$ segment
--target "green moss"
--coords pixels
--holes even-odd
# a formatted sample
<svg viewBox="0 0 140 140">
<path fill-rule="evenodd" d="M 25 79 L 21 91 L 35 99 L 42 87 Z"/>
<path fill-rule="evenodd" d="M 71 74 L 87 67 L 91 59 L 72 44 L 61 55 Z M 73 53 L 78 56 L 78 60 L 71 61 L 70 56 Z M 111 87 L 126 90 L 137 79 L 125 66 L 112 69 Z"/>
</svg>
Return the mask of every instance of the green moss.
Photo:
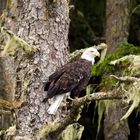
<svg viewBox="0 0 140 140">
<path fill-rule="evenodd" d="M 113 53 L 108 55 L 105 59 L 105 60 L 100 63 L 95 64 L 92 71 L 92 75 L 97 76 L 98 76 L 102 75 L 106 73 L 106 74 L 111 73 L 113 74 L 114 70 L 116 73 L 116 69 L 118 69 L 118 70 L 123 67 L 123 68 L 126 67 L 127 64 L 128 66 L 129 62 L 130 61 L 125 61 L 127 62 L 122 64 L 124 65 L 119 65 L 122 67 L 116 66 L 118 67 L 110 65 L 109 63 L 114 60 L 122 57 L 128 55 L 132 54 L 139 55 L 140 55 L 140 47 L 137 47 L 131 44 L 121 44 L 119 48 L 114 52 Z M 128 69 L 127 71 L 126 69 L 125 71 L 129 73 Z"/>
<path fill-rule="evenodd" d="M 119 92 L 124 92 L 124 90 L 129 92 L 131 94 L 127 94 L 131 97 L 127 97 L 124 101 L 126 100 L 127 103 L 132 103 L 131 107 L 129 109 L 126 114 L 122 117 L 122 119 L 126 119 L 132 112 L 132 111 L 140 105 L 140 87 L 138 82 L 134 85 L 130 85 L 133 83 L 123 83 L 123 84 L 119 82 L 114 78 L 110 77 L 110 75 L 114 75 L 119 77 L 126 76 L 133 76 L 136 74 L 138 74 L 135 71 L 135 68 L 137 72 L 139 69 L 138 70 L 139 63 L 138 63 L 140 59 L 133 56 L 131 55 L 140 55 L 140 48 L 130 44 L 121 44 L 119 48 L 114 52 L 106 57 L 105 60 L 100 63 L 98 63 L 95 65 L 94 65 L 92 73 L 94 76 L 98 76 L 101 78 L 100 85 L 100 89 L 104 91 L 105 90 L 110 91 L 114 91 L 112 90 Z M 115 108 L 122 102 L 118 102 L 118 100 L 108 101 L 110 100 L 105 100 L 97 102 L 96 103 L 98 110 L 98 123 L 97 136 L 98 134 L 100 129 L 100 125 L 104 111 L 109 109 L 110 108 L 116 109 Z M 125 123 L 122 121 L 117 121 L 112 127 L 112 129 L 115 133 L 115 131 L 121 123 Z M 111 66 L 110 62 L 113 61 L 113 63 Z M 136 65 L 135 67 L 133 66 Z"/>
<path fill-rule="evenodd" d="M 70 125 L 62 132 L 60 140 L 80 140 L 83 132 L 84 131 L 84 127 L 81 125 L 77 123 L 75 123 Z"/>
<path fill-rule="evenodd" d="M 100 86 L 103 87 L 101 86 L 107 85 L 105 86 L 109 89 L 113 89 L 116 85 L 116 84 L 118 81 L 114 78 L 111 77 L 105 78 L 106 77 L 102 78 Z"/>
<path fill-rule="evenodd" d="M 98 121 L 97 134 L 96 138 L 97 140 L 97 136 L 99 135 L 99 133 L 101 127 L 101 123 L 103 116 L 106 106 L 105 105 L 105 101 L 103 100 L 99 101 L 96 101 L 96 105 L 98 105 L 98 111 L 97 109 L 98 115 Z"/>
<path fill-rule="evenodd" d="M 20 38 L 10 31 L 3 27 L 1 27 L 0 30 L 1 33 L 6 33 L 8 37 L 8 39 L 6 43 L 6 45 L 1 53 L 1 56 L 5 56 L 7 55 L 11 56 L 16 57 L 17 54 L 24 56 L 24 57 L 29 56 L 33 54 L 38 50 L 34 48 L 27 43 L 22 39 Z"/>
<path fill-rule="evenodd" d="M 122 71 L 122 75 L 124 75 L 125 77 L 125 75 L 129 76 L 133 75 L 132 71 L 127 68 L 126 68 Z"/>
<path fill-rule="evenodd" d="M 38 132 L 37 130 L 36 135 L 37 139 L 41 139 L 45 137 L 49 137 L 48 136 L 50 133 L 51 132 L 56 130 L 60 125 L 60 122 L 59 124 L 57 120 L 53 121 L 55 122 L 48 122 L 42 126 L 42 127 Z"/>
<path fill-rule="evenodd" d="M 127 103 L 132 103 L 130 107 L 126 113 L 121 119 L 121 120 L 124 119 L 128 118 L 135 108 L 139 107 L 140 103 L 140 80 L 136 80 L 138 81 L 134 82 L 131 88 L 129 86 L 128 95 L 128 96 L 126 100 Z"/>
</svg>

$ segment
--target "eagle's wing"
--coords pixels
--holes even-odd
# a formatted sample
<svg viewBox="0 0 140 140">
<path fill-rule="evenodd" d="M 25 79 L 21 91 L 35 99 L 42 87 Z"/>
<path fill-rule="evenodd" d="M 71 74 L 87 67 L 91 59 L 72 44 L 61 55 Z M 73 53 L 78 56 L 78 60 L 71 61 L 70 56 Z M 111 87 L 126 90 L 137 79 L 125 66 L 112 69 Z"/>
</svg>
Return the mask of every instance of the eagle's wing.
<svg viewBox="0 0 140 140">
<path fill-rule="evenodd" d="M 49 77 L 49 80 L 45 90 L 47 90 L 47 98 L 46 98 L 42 101 L 46 102 L 48 98 L 53 98 L 51 97 L 55 96 L 55 100 L 54 101 L 51 105 L 47 111 L 50 114 L 55 114 L 63 99 L 65 95 L 65 93 L 71 93 L 73 90 L 73 93 L 77 93 L 85 88 L 85 87 L 89 80 L 92 63 L 85 60 L 80 60 L 78 61 L 64 65 L 63 67 L 59 69 L 53 74 Z"/>
<path fill-rule="evenodd" d="M 61 68 L 57 70 L 51 75 L 50 75 L 48 80 L 45 84 L 44 91 L 48 91 L 51 87 L 52 89 L 53 84 L 54 86 L 57 81 L 62 75 L 65 71 L 64 67 Z M 55 95 L 51 94 L 48 94 L 46 98 L 44 98 L 42 102 L 45 102 L 49 99 L 47 98 L 51 98 Z M 53 90 L 56 90 L 57 88 L 58 87 L 54 87 Z M 55 94 L 55 91 L 54 92 Z"/>
<path fill-rule="evenodd" d="M 77 92 L 78 90 L 79 92 L 84 89 L 88 82 L 90 77 L 90 73 L 92 65 L 91 63 L 85 60 L 80 60 L 72 63 L 70 63 L 65 65 L 63 69 L 64 69 L 62 74 L 61 75 L 57 80 L 55 83 L 51 83 L 48 90 L 48 95 L 51 96 L 51 95 L 54 96 L 58 94 L 62 94 L 65 93 L 70 92 L 74 89 L 78 88 Z"/>
<path fill-rule="evenodd" d="M 80 91 L 85 87 L 89 80 L 90 72 L 92 64 L 89 62 L 85 60 L 81 60 L 71 63 L 65 65 L 59 69 L 49 77 L 49 80 L 45 87 L 45 90 L 49 92 L 47 92 L 47 97 L 46 101 L 48 98 L 52 98 L 53 96 L 65 93 L 70 92 L 74 89 L 78 88 L 77 92 L 78 91 Z"/>
<path fill-rule="evenodd" d="M 49 76 L 49 80 L 45 83 L 44 91 L 48 91 L 49 87 L 51 83 L 55 83 L 62 75 L 65 71 L 63 68 L 62 69 L 56 70 L 53 74 Z"/>
</svg>

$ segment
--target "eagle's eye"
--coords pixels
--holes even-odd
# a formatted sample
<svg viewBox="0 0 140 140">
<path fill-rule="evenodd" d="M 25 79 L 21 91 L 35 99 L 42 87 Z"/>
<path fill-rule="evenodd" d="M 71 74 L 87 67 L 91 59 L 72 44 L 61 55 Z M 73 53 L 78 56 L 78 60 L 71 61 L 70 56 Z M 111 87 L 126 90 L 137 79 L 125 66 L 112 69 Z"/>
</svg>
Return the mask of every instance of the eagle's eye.
<svg viewBox="0 0 140 140">
<path fill-rule="evenodd" d="M 91 50 L 92 53 L 95 51 Z"/>
</svg>

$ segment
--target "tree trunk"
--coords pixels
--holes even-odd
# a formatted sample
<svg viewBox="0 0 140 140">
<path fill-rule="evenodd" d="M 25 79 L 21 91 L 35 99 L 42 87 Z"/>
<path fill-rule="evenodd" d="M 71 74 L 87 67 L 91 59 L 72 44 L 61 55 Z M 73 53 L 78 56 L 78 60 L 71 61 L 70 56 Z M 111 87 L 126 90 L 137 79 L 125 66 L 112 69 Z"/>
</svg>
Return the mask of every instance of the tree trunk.
<svg viewBox="0 0 140 140">
<path fill-rule="evenodd" d="M 1 15 L 3 11 L 6 7 L 7 0 L 0 0 L 0 15 Z"/>
<path fill-rule="evenodd" d="M 116 0 L 107 0 L 106 9 L 106 34 L 105 32 L 106 39 L 106 43 L 107 43 L 109 47 L 108 49 L 108 53 L 110 53 L 117 49 L 118 48 L 120 43 L 125 42 L 127 42 L 128 32 L 129 23 L 128 6 L 128 1 L 126 0 L 114 1 Z M 125 105 L 122 104 L 121 101 L 116 101 L 115 104 L 112 100 L 109 106 L 106 110 L 105 113 L 104 126 L 104 130 L 105 140 L 126 140 L 128 139 L 129 131 L 127 120 L 121 121 L 120 120 L 121 117 L 125 114 L 126 110 L 124 109 Z"/>
<path fill-rule="evenodd" d="M 16 121 L 19 135 L 29 135 L 29 134 L 33 136 L 40 127 L 46 122 L 52 121 L 55 118 L 61 119 L 63 114 L 60 108 L 58 112 L 55 117 L 48 115 L 46 111 L 50 103 L 43 104 L 42 101 L 46 96 L 46 92 L 43 91 L 43 82 L 47 81 L 47 77 L 54 72 L 56 68 L 62 65 L 67 62 L 68 48 L 68 37 L 69 19 L 69 15 L 68 2 L 65 0 L 54 1 L 46 0 L 21 0 L 17 1 L 13 0 L 8 3 L 7 14 L 4 26 L 9 29 L 17 35 L 22 38 L 32 46 L 36 47 L 40 51 L 37 51 L 35 55 L 31 58 L 20 61 L 21 55 L 16 58 L 8 57 L 10 58 L 4 57 L 3 61 L 3 65 L 7 69 L 5 81 L 9 81 L 6 86 L 12 87 L 10 91 L 8 87 L 8 90 L 13 97 L 12 101 L 16 99 L 17 100 L 19 99 L 27 103 L 17 111 L 15 112 L 17 119 Z M 11 64 L 6 65 L 9 59 Z M 10 74 L 11 69 L 13 74 Z"/>
<path fill-rule="evenodd" d="M 106 42 L 108 45 L 109 46 L 108 51 L 109 52 L 111 53 L 112 52 L 118 48 L 120 43 L 125 42 L 127 42 L 128 35 L 129 19 L 128 1 L 129 0 L 122 0 L 118 1 L 112 0 L 107 0 L 106 3 L 106 29 L 105 34 Z"/>
<path fill-rule="evenodd" d="M 123 104 L 122 101 L 118 100 L 114 100 L 112 101 L 108 101 L 110 102 L 108 107 L 107 107 L 105 112 L 104 127 L 104 132 L 105 140 L 127 140 L 128 138 L 129 133 L 129 129 L 127 119 L 125 120 L 121 120 L 120 122 L 120 120 L 127 111 L 126 107 L 127 106 Z"/>
<path fill-rule="evenodd" d="M 0 99 L 6 99 L 7 97 L 6 90 L 5 86 L 6 86 L 5 76 L 3 72 L 4 68 L 3 70 L 3 66 L 2 64 L 3 62 L 0 58 Z M 11 121 L 11 114 L 10 112 L 7 114 L 0 114 L 0 128 L 4 129 L 8 128 Z M 0 27 L 2 23 L 2 13 L 3 11 L 6 7 L 7 0 L 0 0 Z M 1 34 L 0 37 L 0 45 L 3 39 L 1 38 Z M 1 109 L 3 110 L 5 108 L 1 107 L 0 108 Z M 1 44 L 0 47 L 1 49 Z"/>
</svg>

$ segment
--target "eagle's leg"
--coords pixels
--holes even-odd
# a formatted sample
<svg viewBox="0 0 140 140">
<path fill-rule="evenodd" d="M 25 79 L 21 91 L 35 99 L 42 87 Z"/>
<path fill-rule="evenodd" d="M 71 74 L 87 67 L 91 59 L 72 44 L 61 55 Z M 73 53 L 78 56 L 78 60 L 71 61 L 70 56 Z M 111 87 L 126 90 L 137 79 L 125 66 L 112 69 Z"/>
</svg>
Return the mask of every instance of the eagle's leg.
<svg viewBox="0 0 140 140">
<path fill-rule="evenodd" d="M 68 102 L 69 101 L 73 101 L 73 98 L 70 97 L 70 93 L 69 91 L 66 95 L 67 97 Z"/>
<path fill-rule="evenodd" d="M 70 104 L 72 103 L 69 103 L 73 100 L 70 96 L 70 92 L 68 92 L 64 95 L 66 95 L 64 99 L 64 102 L 62 102 L 61 106 L 64 111 L 67 112 L 68 109 Z M 69 99 L 70 98 L 72 99 Z"/>
<path fill-rule="evenodd" d="M 64 99 L 64 102 L 63 101 L 61 106 L 65 108 L 67 106 L 67 103 L 69 102 L 69 100 L 72 101 L 72 98 L 70 97 L 70 92 L 68 92 L 65 94 L 66 95 Z M 70 100 L 69 98 L 71 98 Z M 68 101 L 68 102 L 67 101 Z"/>
<path fill-rule="evenodd" d="M 67 100 L 70 102 L 74 101 L 72 100 L 74 99 L 69 96 L 67 98 Z"/>
</svg>

